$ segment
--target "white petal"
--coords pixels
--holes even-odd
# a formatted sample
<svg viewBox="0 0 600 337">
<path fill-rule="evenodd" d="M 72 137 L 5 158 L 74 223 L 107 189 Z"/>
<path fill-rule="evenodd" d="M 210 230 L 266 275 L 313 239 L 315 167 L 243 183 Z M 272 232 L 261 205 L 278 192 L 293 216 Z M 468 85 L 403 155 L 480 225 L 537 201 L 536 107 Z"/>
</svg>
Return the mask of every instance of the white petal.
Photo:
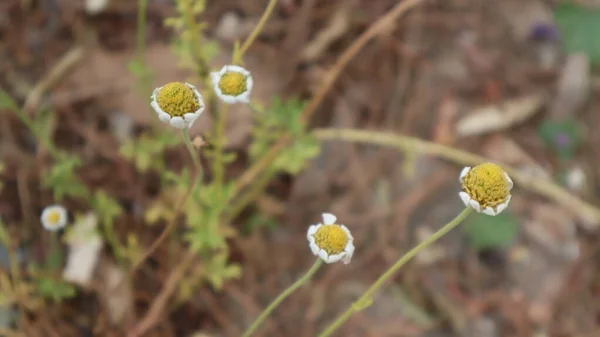
<svg viewBox="0 0 600 337">
<path fill-rule="evenodd" d="M 224 67 L 226 68 L 225 72 L 235 72 L 240 73 L 246 76 L 249 76 L 249 72 L 247 70 L 240 66 L 234 65 L 228 65 Z"/>
<path fill-rule="evenodd" d="M 330 263 L 328 259 L 329 259 L 329 257 L 326 251 L 324 250 L 320 250 L 318 253 L 318 255 L 321 259 L 327 263 Z"/>
<path fill-rule="evenodd" d="M 156 113 L 160 115 L 162 113 L 167 113 L 163 111 L 158 104 L 157 101 L 153 100 L 152 102 L 151 100 L 151 106 L 155 111 Z"/>
<path fill-rule="evenodd" d="M 250 93 L 253 87 L 253 80 L 252 76 L 248 75 L 248 76 L 246 80 L 246 90 L 249 94 Z"/>
<path fill-rule="evenodd" d="M 214 91 L 218 94 L 217 95 L 224 103 L 229 104 L 233 104 L 237 103 L 236 97 L 228 95 L 223 94 L 220 90 L 216 90 Z"/>
<path fill-rule="evenodd" d="M 324 213 L 322 214 L 323 224 L 329 225 L 330 224 L 335 224 L 336 219 L 337 220 L 336 216 L 330 213 Z"/>
<path fill-rule="evenodd" d="M 346 252 L 340 252 L 342 253 L 329 255 L 328 260 L 325 262 L 332 264 L 330 263 L 335 263 L 343 259 L 347 254 Z"/>
<path fill-rule="evenodd" d="M 470 171 L 471 167 L 466 167 L 464 168 L 463 168 L 460 174 L 459 178 L 459 182 L 463 183 L 463 178 L 466 176 L 469 171 Z"/>
<path fill-rule="evenodd" d="M 236 101 L 240 103 L 243 103 L 248 104 L 250 101 L 250 93 L 249 91 L 245 91 L 245 92 L 237 96 L 236 97 Z"/>
<path fill-rule="evenodd" d="M 480 204 L 476 201 L 477 200 L 472 199 L 469 201 L 469 205 L 473 208 L 478 212 L 482 212 Z"/>
<path fill-rule="evenodd" d="M 212 72 L 211 74 L 211 78 L 213 85 L 213 86 L 218 87 L 219 81 L 220 83 L 221 75 L 219 72 Z"/>
<path fill-rule="evenodd" d="M 495 211 L 492 207 L 487 207 L 483 209 L 482 212 L 483 213 L 490 216 L 494 216 L 497 215 L 496 209 Z"/>
<path fill-rule="evenodd" d="M 319 254 L 320 248 L 314 243 L 314 238 L 313 241 L 313 243 L 312 241 L 309 245 L 311 250 L 313 254 L 318 256 Z"/>
<path fill-rule="evenodd" d="M 182 117 L 178 116 L 174 116 L 176 117 L 172 117 L 170 121 L 170 125 L 176 128 L 181 129 L 185 128 L 186 126 L 185 120 Z"/>
<path fill-rule="evenodd" d="M 152 100 L 156 100 L 156 98 L 159 92 L 162 88 L 163 87 L 159 87 L 154 89 L 152 94 L 151 97 Z"/>
<path fill-rule="evenodd" d="M 183 116 L 186 123 L 191 127 L 195 121 L 200 115 L 200 113 L 196 113 L 198 112 L 194 113 L 187 113 Z"/>
<path fill-rule="evenodd" d="M 344 250 L 347 252 L 350 257 L 353 255 L 355 248 L 355 247 L 352 242 L 348 242 Z"/>
<path fill-rule="evenodd" d="M 316 225 L 311 225 L 308 230 L 307 233 L 307 237 L 313 236 L 318 230 L 322 225 L 320 224 Z"/>
<path fill-rule="evenodd" d="M 513 188 L 514 184 L 512 180 L 507 173 L 504 173 L 508 183 L 508 187 L 509 191 Z"/>
<path fill-rule="evenodd" d="M 353 241 L 353 239 L 354 239 L 349 230 L 345 225 L 341 224 L 339 225 L 344 232 L 345 232 L 349 240 L 349 241 Z"/>
<path fill-rule="evenodd" d="M 508 201 L 506 201 L 496 206 L 496 213 L 498 214 L 505 210 L 506 209 L 508 205 Z"/>
<path fill-rule="evenodd" d="M 164 112 L 160 112 L 158 115 L 159 118 L 162 122 L 167 123 L 170 121 L 171 117 L 170 115 Z"/>
<path fill-rule="evenodd" d="M 459 192 L 459 196 L 465 205 L 465 206 L 469 206 L 469 202 L 471 199 L 469 195 L 465 192 L 461 192 L 463 191 Z"/>
</svg>

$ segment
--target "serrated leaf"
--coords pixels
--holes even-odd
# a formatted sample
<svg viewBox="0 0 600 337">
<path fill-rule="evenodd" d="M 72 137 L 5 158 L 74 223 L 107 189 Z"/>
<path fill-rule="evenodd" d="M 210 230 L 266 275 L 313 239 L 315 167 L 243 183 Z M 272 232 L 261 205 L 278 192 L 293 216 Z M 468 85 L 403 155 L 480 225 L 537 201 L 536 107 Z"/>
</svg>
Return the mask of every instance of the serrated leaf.
<svg viewBox="0 0 600 337">
<path fill-rule="evenodd" d="M 561 2 L 555 7 L 554 14 L 555 21 L 559 29 L 564 46 L 567 51 L 571 53 L 576 52 L 583 52 L 588 55 L 592 63 L 597 64 L 600 60 L 600 39 L 597 38 L 600 34 L 600 8 L 585 7 L 571 2 Z"/>
<path fill-rule="evenodd" d="M 477 213 L 469 217 L 462 228 L 466 234 L 471 245 L 477 250 L 481 250 L 505 247 L 511 244 L 515 239 L 519 231 L 519 224 L 516 218 L 506 211 L 495 216 L 488 216 L 484 214 Z"/>
</svg>

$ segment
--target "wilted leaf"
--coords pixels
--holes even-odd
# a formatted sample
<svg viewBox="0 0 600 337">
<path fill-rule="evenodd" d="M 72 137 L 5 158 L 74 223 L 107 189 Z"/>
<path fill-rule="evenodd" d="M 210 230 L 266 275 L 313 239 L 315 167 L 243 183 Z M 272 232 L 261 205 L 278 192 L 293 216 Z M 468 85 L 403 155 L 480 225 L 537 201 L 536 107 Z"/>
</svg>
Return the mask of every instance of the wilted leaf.
<svg viewBox="0 0 600 337">
<path fill-rule="evenodd" d="M 468 136 L 484 134 L 495 131 L 503 130 L 523 122 L 534 115 L 539 109 L 543 103 L 543 99 L 542 95 L 537 94 L 506 101 L 500 104 L 496 104 L 480 108 L 473 111 L 458 121 L 456 128 L 458 136 Z"/>
</svg>

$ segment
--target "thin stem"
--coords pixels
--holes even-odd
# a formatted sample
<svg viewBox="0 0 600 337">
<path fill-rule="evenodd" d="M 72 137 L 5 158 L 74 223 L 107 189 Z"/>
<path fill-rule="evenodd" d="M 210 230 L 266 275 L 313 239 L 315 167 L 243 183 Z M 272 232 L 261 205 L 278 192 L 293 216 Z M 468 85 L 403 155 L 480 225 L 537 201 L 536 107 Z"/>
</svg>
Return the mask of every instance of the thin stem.
<svg viewBox="0 0 600 337">
<path fill-rule="evenodd" d="M 410 9 L 423 2 L 425 0 L 405 0 L 400 2 L 386 14 L 377 20 L 352 43 L 342 54 L 328 73 L 326 79 L 317 91 L 309 103 L 304 109 L 300 118 L 301 122 L 307 122 L 317 109 L 345 67 L 370 40 L 382 33 L 389 31 L 389 27 L 393 26 L 395 20 Z M 234 195 L 241 190 L 254 181 L 255 177 L 263 170 L 267 168 L 289 144 L 292 139 L 289 134 L 284 134 L 271 148 L 263 157 L 244 172 L 236 182 L 232 195 Z"/>
<path fill-rule="evenodd" d="M 277 308 L 278 305 L 297 289 L 307 282 L 315 273 L 322 264 L 323 262 L 319 257 L 316 262 L 312 266 L 304 275 L 288 288 L 284 291 L 264 310 L 250 327 L 246 331 L 243 335 L 243 337 L 247 337 L 251 336 L 254 331 L 260 326 L 273 310 Z"/>
<path fill-rule="evenodd" d="M 474 210 L 470 207 L 466 207 L 460 214 L 447 224 L 434 233 L 415 247 L 405 254 L 391 267 L 383 274 L 379 277 L 377 281 L 370 286 L 360 298 L 341 315 L 327 328 L 318 337 L 324 337 L 329 336 L 339 328 L 354 312 L 359 311 L 366 307 L 371 303 L 373 294 L 383 286 L 385 282 L 389 280 L 398 270 L 421 251 L 449 232 L 461 223 Z"/>
<path fill-rule="evenodd" d="M 55 271 L 59 269 L 61 264 L 61 253 L 59 247 L 59 240 L 57 232 L 50 232 L 50 249 L 47 262 L 47 266 L 51 271 Z"/>
<path fill-rule="evenodd" d="M 214 162 L 213 160 L 214 181 L 218 186 L 222 186 L 224 179 L 224 174 L 225 164 L 223 160 L 223 151 L 224 145 L 226 141 L 225 128 L 227 119 L 228 111 L 228 106 L 224 105 L 219 111 L 216 115 L 217 120 L 215 129 L 214 148 Z"/>
<path fill-rule="evenodd" d="M 200 179 L 202 175 L 202 168 L 199 157 L 192 143 L 189 132 L 189 130 L 187 127 L 182 129 L 182 136 L 187 149 L 194 163 L 195 168 L 197 172 L 198 179 Z"/>
<path fill-rule="evenodd" d="M 137 23 L 136 50 L 139 61 L 143 60 L 145 49 L 145 30 L 146 26 L 147 4 L 147 0 L 139 0 L 138 4 Z"/>
<path fill-rule="evenodd" d="M 252 32 L 251 33 L 240 48 L 238 52 L 234 55 L 233 64 L 239 64 L 243 58 L 244 54 L 254 41 L 260 33 L 264 27 L 269 17 L 273 11 L 277 3 L 277 0 L 270 0 L 262 16 Z"/>
</svg>

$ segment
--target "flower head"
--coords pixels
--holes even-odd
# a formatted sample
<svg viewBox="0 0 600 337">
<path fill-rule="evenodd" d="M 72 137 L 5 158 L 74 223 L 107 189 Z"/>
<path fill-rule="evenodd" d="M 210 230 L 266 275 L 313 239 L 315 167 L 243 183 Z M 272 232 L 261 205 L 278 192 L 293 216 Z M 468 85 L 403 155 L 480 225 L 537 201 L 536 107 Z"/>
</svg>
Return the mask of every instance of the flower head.
<svg viewBox="0 0 600 337">
<path fill-rule="evenodd" d="M 473 167 L 466 167 L 462 170 L 459 180 L 462 185 L 462 191 L 458 194 L 466 206 L 470 206 L 478 212 L 482 212 L 488 215 L 494 216 L 502 212 L 509 204 L 511 197 L 510 191 L 513 186 L 513 182 L 505 171 L 498 165 L 491 163 L 486 163 Z"/>
<path fill-rule="evenodd" d="M 41 221 L 44 228 L 49 231 L 56 231 L 61 229 L 66 226 L 68 219 L 67 214 L 67 210 L 63 206 L 59 205 L 48 205 L 43 211 L 41 215 Z"/>
<path fill-rule="evenodd" d="M 327 213 L 322 214 L 323 223 L 310 226 L 307 233 L 307 238 L 313 254 L 318 256 L 327 263 L 334 263 L 341 260 L 344 264 L 348 264 L 352 257 L 354 251 L 353 238 L 347 227 L 341 224 L 335 224 L 337 219 L 333 214 Z"/>
<path fill-rule="evenodd" d="M 218 97 L 228 104 L 241 103 L 250 103 L 250 95 L 253 85 L 253 80 L 250 72 L 240 66 L 232 65 L 225 65 L 220 71 L 211 73 L 211 76 L 215 92 L 217 93 Z"/>
<path fill-rule="evenodd" d="M 202 96 L 195 87 L 187 83 L 177 82 L 172 82 L 155 89 L 151 97 L 151 105 L 158 115 L 159 119 L 163 122 L 168 123 L 172 126 L 179 129 L 190 128 L 196 119 L 201 115 L 205 108 Z"/>
</svg>

